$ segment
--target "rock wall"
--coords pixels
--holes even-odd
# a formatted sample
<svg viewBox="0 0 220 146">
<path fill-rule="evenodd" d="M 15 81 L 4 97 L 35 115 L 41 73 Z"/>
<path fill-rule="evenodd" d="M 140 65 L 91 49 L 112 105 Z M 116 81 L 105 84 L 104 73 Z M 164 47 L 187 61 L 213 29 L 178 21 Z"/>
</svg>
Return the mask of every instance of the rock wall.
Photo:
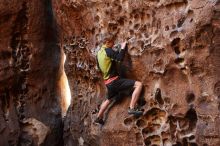
<svg viewBox="0 0 220 146">
<path fill-rule="evenodd" d="M 62 123 L 60 99 L 60 93 L 58 89 L 58 82 L 61 72 L 61 60 L 62 56 L 60 47 L 58 45 L 58 34 L 55 19 L 53 16 L 52 7 L 52 2 L 49 0 L 14 0 L 10 1 L 1 1 L 0 6 L 0 85 L 0 146 L 19 146 L 42 145 L 62 145 Z"/>
<path fill-rule="evenodd" d="M 144 145 L 159 146 L 179 146 L 184 145 L 197 146 L 220 146 L 220 120 L 219 116 L 220 106 L 220 82 L 219 78 L 220 70 L 220 0 L 104 0 L 13 0 L 0 2 L 0 108 L 0 145 L 7 146 L 27 145 L 88 146 L 140 146 Z M 144 110 L 144 115 L 140 117 L 128 116 L 127 111 L 130 100 L 128 95 L 120 101 L 116 101 L 108 111 L 105 121 L 105 125 L 101 127 L 94 125 L 93 121 L 97 114 L 101 102 L 105 99 L 106 89 L 103 83 L 102 77 L 96 66 L 95 55 L 101 42 L 102 36 L 106 32 L 111 32 L 117 34 L 117 42 L 128 40 L 128 51 L 119 71 L 123 76 L 140 81 L 145 84 L 139 105 Z M 61 117 L 65 115 L 63 128 Z M 71 103 L 66 115 L 66 112 L 69 102 Z M 73 98 L 69 101 L 70 94 Z"/>
<path fill-rule="evenodd" d="M 67 57 L 65 65 L 65 68 L 70 85 L 72 97 L 71 105 L 66 116 L 64 126 L 64 141 L 65 145 L 99 145 L 103 146 L 122 145 L 127 146 L 154 145 L 204 145 L 216 146 L 220 145 L 219 110 L 220 105 L 219 98 L 219 60 L 220 56 L 219 49 L 219 40 L 220 22 L 219 20 L 220 2 L 216 0 L 145 0 L 108 0 L 104 1 L 96 0 L 87 1 L 79 0 L 60 0 L 54 2 L 54 10 L 61 33 L 61 46 L 65 51 Z M 98 111 L 99 106 L 104 99 L 106 91 L 100 74 L 96 68 L 94 56 L 97 47 L 101 41 L 104 32 L 111 32 L 117 34 L 117 43 L 126 39 L 129 41 L 127 54 L 122 66 L 123 75 L 129 78 L 141 81 L 144 85 L 143 99 L 140 103 L 144 111 L 144 115 L 137 118 L 128 115 L 127 110 L 130 99 L 126 97 L 120 102 L 114 104 L 105 118 L 106 122 L 104 126 L 100 128 L 92 123 Z"/>
</svg>

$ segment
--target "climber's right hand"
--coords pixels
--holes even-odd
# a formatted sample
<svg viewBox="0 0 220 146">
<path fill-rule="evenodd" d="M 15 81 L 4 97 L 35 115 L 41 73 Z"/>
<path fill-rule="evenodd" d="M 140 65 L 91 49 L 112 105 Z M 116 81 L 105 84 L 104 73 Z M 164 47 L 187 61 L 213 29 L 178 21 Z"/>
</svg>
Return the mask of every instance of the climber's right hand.
<svg viewBox="0 0 220 146">
<path fill-rule="evenodd" d="M 125 49 L 127 42 L 126 41 L 121 44 L 121 49 Z"/>
</svg>

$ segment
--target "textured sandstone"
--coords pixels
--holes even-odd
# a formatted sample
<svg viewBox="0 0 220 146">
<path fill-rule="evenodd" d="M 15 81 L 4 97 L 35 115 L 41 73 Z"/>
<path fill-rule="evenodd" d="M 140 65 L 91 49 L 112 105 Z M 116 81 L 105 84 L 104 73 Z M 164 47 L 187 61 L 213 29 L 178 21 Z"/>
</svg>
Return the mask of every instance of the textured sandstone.
<svg viewBox="0 0 220 146">
<path fill-rule="evenodd" d="M 57 46 L 58 42 L 57 36 L 56 25 L 52 13 L 52 2 L 49 0 L 4 0 L 0 2 L 0 138 L 0 146 L 16 146 L 23 145 L 27 146 L 32 145 L 62 145 L 62 124 L 60 100 L 60 94 L 57 89 L 58 87 L 58 82 L 61 72 L 61 60 L 61 49 Z"/>
<path fill-rule="evenodd" d="M 29 133 L 27 134 L 33 137 L 38 139 L 37 143 L 34 145 L 41 145 L 44 141 L 46 137 L 50 130 L 48 127 L 39 121 L 35 119 L 29 118 L 30 119 L 25 119 L 23 122 L 24 124 L 22 128 L 24 132 Z"/>
<path fill-rule="evenodd" d="M 215 146 L 220 145 L 219 134 L 219 76 L 220 72 L 219 68 L 220 62 L 219 43 L 220 21 L 220 2 L 216 0 L 115 0 L 102 1 L 98 0 L 85 1 L 80 0 L 62 0 L 54 2 L 54 6 L 58 25 L 61 26 L 62 37 L 61 46 L 64 50 L 67 57 L 65 68 L 70 85 L 72 97 L 72 101 L 64 125 L 64 143 L 67 145 L 100 145 L 104 146 L 117 145 L 135 146 L 146 145 L 211 145 Z M 143 98 L 140 102 L 145 114 L 141 117 L 136 118 L 127 115 L 127 109 L 130 99 L 126 98 L 116 104 L 110 109 L 106 120 L 106 124 L 101 128 L 92 123 L 97 113 L 99 105 L 104 98 L 106 91 L 102 81 L 100 73 L 95 68 L 95 63 L 94 54 L 96 53 L 98 44 L 101 42 L 102 34 L 110 31 L 118 35 L 117 41 L 129 40 L 128 53 L 122 65 L 122 75 L 143 82 L 144 86 Z"/>
<path fill-rule="evenodd" d="M 34 145 L 73 146 L 140 146 L 144 145 L 159 146 L 197 146 L 220 146 L 220 140 L 220 82 L 219 78 L 220 72 L 220 0 L 214 0 L 14 0 L 8 1 L 0 1 L 0 112 L 0 146 Z M 144 111 L 144 115 L 140 117 L 128 116 L 127 111 L 130 100 L 129 96 L 115 103 L 109 110 L 105 125 L 100 127 L 92 123 L 97 114 L 99 106 L 104 99 L 106 92 L 101 75 L 96 66 L 95 55 L 102 38 L 102 34 L 110 31 L 117 34 L 117 42 L 128 40 L 128 51 L 119 71 L 124 76 L 143 82 L 144 86 L 142 97 L 139 104 Z M 64 116 L 64 127 L 62 127 L 62 116 Z M 72 97 L 70 106 L 67 110 L 70 100 L 70 94 Z"/>
</svg>

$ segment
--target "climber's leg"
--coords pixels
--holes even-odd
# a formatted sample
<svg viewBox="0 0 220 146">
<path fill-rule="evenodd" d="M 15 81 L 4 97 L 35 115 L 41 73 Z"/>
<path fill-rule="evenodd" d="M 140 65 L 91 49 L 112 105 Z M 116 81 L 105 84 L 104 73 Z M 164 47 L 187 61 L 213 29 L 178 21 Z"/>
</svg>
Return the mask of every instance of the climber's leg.
<svg viewBox="0 0 220 146">
<path fill-rule="evenodd" d="M 106 100 L 102 103 L 97 117 L 103 119 L 103 117 L 104 113 L 108 107 L 108 106 L 111 102 L 112 101 L 108 99 Z"/>
<path fill-rule="evenodd" d="M 104 113 L 107 109 L 109 105 L 111 102 L 112 101 L 108 99 L 104 101 L 101 105 L 97 118 L 95 119 L 95 123 L 97 123 L 103 125 L 104 125 L 104 122 L 103 117 Z"/>
<path fill-rule="evenodd" d="M 134 87 L 135 88 L 132 94 L 132 98 L 130 104 L 130 109 L 134 109 L 135 106 L 140 96 L 140 95 L 142 88 L 142 83 L 138 81 L 136 81 Z"/>
<path fill-rule="evenodd" d="M 139 98 L 142 88 L 142 84 L 141 82 L 129 79 L 119 79 L 117 82 L 117 91 L 119 92 L 124 90 L 128 90 L 132 88 L 134 88 L 134 90 L 132 94 L 132 98 L 130 104 L 130 106 L 128 112 L 130 114 L 141 115 L 143 112 L 137 109 L 135 109 L 136 104 Z"/>
</svg>

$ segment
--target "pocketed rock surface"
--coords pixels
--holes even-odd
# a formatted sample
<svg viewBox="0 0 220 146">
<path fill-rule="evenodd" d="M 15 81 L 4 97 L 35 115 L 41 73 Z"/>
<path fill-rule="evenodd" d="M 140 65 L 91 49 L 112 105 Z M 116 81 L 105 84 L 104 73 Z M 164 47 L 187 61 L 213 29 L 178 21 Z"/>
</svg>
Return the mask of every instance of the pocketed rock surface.
<svg viewBox="0 0 220 146">
<path fill-rule="evenodd" d="M 13 2 L 0 2 L 0 13 L 0 76 L 0 136 L 1 134 L 0 145 L 50 145 L 83 146 L 220 146 L 220 78 L 220 0 L 214 0 L 99 0 L 29 0 L 13 0 Z M 100 72 L 97 68 L 95 56 L 102 38 L 102 33 L 110 32 L 117 35 L 116 43 L 128 40 L 128 49 L 124 60 L 119 69 L 122 76 L 142 82 L 144 86 L 139 105 L 144 110 L 144 115 L 139 117 L 128 116 L 127 111 L 131 97 L 127 95 L 121 100 L 116 102 L 109 110 L 105 120 L 105 125 L 101 127 L 93 124 L 99 108 L 107 92 Z M 70 106 L 65 116 L 66 109 L 65 105 L 63 79 L 67 76 L 72 97 Z M 62 118 L 65 114 L 63 119 L 64 127 L 62 127 Z"/>
</svg>

